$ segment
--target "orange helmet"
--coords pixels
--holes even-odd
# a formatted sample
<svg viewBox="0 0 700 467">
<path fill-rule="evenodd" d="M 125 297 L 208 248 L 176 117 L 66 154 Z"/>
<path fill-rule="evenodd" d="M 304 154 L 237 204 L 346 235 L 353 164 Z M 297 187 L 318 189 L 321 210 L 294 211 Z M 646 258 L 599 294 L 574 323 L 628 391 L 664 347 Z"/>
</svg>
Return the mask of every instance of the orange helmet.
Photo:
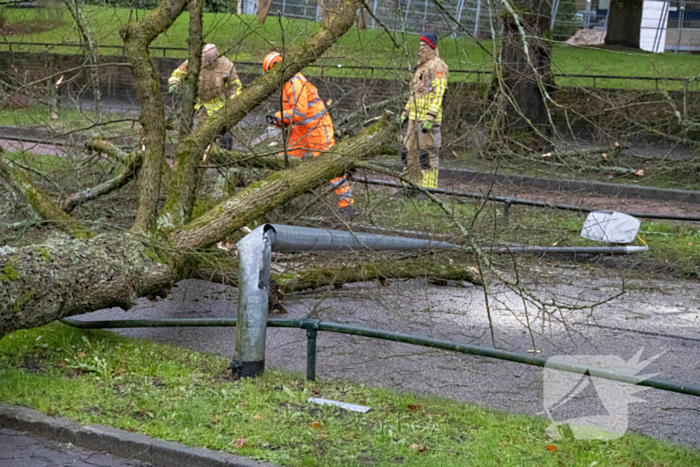
<svg viewBox="0 0 700 467">
<path fill-rule="evenodd" d="M 277 52 L 273 51 L 268 54 L 264 59 L 262 63 L 263 71 L 263 75 L 271 69 L 273 65 L 282 61 L 282 56 Z"/>
</svg>

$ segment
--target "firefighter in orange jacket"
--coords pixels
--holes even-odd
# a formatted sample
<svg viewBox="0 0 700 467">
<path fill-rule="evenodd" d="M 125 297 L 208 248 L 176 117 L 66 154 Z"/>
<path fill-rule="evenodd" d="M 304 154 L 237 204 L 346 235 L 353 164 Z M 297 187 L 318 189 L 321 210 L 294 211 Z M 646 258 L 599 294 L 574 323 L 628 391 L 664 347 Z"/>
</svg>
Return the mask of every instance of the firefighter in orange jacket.
<svg viewBox="0 0 700 467">
<path fill-rule="evenodd" d="M 268 121 L 282 128 L 292 127 L 288 138 L 288 155 L 300 158 L 310 153 L 314 158 L 322 152 L 327 151 L 335 144 L 333 123 L 323 102 L 319 97 L 317 88 L 302 75 L 298 73 L 284 84 L 282 92 L 282 111 L 277 112 L 275 116 L 268 116 Z M 338 201 L 339 212 L 348 220 L 354 218 L 353 207 L 354 201 L 351 188 L 344 175 L 329 182 L 334 186 Z M 281 55 L 276 52 L 270 52 L 263 61 L 263 75 L 277 63 L 282 61 Z"/>
</svg>

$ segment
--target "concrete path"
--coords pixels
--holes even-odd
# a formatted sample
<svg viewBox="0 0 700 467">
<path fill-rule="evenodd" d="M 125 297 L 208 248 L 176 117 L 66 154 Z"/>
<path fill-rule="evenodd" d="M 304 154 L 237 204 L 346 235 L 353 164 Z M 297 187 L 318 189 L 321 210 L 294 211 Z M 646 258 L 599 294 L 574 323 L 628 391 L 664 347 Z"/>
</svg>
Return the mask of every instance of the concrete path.
<svg viewBox="0 0 700 467">
<path fill-rule="evenodd" d="M 628 362 L 640 349 L 642 360 L 661 354 L 657 359 L 640 370 L 638 374 L 658 374 L 655 378 L 700 386 L 700 283 L 690 281 L 628 280 L 618 273 L 593 266 L 544 264 L 523 269 L 522 276 L 542 299 L 556 298 L 577 305 L 599 301 L 625 290 L 623 296 L 590 310 L 548 310 L 544 318 L 534 305 L 502 286 L 493 287 L 489 308 L 496 332 L 497 347 L 532 355 L 535 349 L 548 357 L 565 354 L 614 356 Z M 401 344 L 323 332 L 318 337 L 318 376 L 345 379 L 407 391 L 438 395 L 506 411 L 546 417 L 542 370 L 534 367 Z M 483 292 L 479 287 L 460 288 L 438 287 L 416 280 L 383 286 L 371 283 L 284 297 L 289 314 L 276 317 L 300 318 L 309 317 L 487 346 L 492 346 Z M 192 280 L 180 283 L 167 299 L 155 303 L 143 301 L 128 313 L 115 308 L 84 315 L 80 319 L 187 318 L 235 317 L 237 292 L 234 288 Z M 636 396 L 645 401 L 629 403 L 629 431 L 700 447 L 700 398 L 650 389 Z M 179 345 L 232 358 L 234 346 L 233 328 L 172 328 L 168 329 L 127 329 L 119 333 Z M 301 329 L 268 329 L 267 367 L 305 372 L 306 337 Z M 591 383 L 588 388 L 550 414 L 555 421 L 594 415 L 607 410 Z M 538 336 L 544 328 L 546 338 Z"/>
<path fill-rule="evenodd" d="M 150 464 L 128 460 L 109 455 L 83 449 L 74 446 L 44 439 L 40 437 L 5 428 L 0 428 L 0 467 L 57 467 L 61 466 L 82 467 L 146 467 Z"/>
</svg>

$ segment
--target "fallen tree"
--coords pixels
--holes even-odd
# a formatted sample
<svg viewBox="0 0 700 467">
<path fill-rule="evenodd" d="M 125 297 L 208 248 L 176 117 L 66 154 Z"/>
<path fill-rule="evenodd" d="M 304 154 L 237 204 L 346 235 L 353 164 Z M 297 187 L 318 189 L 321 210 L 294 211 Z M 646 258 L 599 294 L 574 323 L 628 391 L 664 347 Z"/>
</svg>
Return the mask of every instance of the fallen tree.
<svg viewBox="0 0 700 467">
<path fill-rule="evenodd" d="M 212 143 L 224 128 L 232 128 L 294 75 L 329 49 L 354 23 L 358 4 L 353 0 L 342 0 L 329 9 L 327 21 L 300 47 L 287 49 L 283 63 L 252 83 L 222 109 L 190 132 L 185 128 L 176 150 L 176 170 L 171 170 L 164 160 L 165 125 L 162 92 L 147 47 L 157 36 L 167 30 L 187 6 L 186 0 L 165 0 L 140 21 L 123 26 L 121 31 L 141 106 L 142 138 L 138 148 L 130 154 L 105 141 L 93 140 L 86 145 L 92 150 L 107 153 L 117 162 L 112 178 L 90 189 L 71 194 L 59 204 L 40 189 L 24 171 L 7 163 L 0 152 L 0 178 L 22 199 L 28 210 L 53 230 L 41 244 L 18 247 L 0 247 L 0 337 L 19 329 L 39 326 L 64 317 L 112 307 L 132 308 L 140 297 L 165 296 L 176 281 L 197 277 L 231 284 L 236 271 L 226 267 L 213 272 L 209 263 L 215 244 L 300 195 L 328 185 L 328 181 L 353 170 L 357 164 L 395 148 L 399 136 L 396 118 L 389 113 L 313 160 L 285 166 L 281 157 L 273 154 L 240 154 L 220 151 Z M 319 264 L 293 274 L 279 274 L 276 278 L 279 290 L 291 291 L 355 281 L 421 277 L 478 282 L 478 273 L 457 263 L 429 262 L 408 256 L 400 260 L 354 263 L 341 268 Z M 133 227 L 127 232 L 98 233 L 70 214 L 76 206 L 122 188 L 133 179 L 138 182 L 139 202 Z M 209 162 L 227 167 L 264 167 L 267 175 L 194 218 L 194 207 L 199 197 L 204 154 L 212 157 Z M 163 207 L 159 206 L 159 195 L 165 183 L 167 198 Z"/>
</svg>

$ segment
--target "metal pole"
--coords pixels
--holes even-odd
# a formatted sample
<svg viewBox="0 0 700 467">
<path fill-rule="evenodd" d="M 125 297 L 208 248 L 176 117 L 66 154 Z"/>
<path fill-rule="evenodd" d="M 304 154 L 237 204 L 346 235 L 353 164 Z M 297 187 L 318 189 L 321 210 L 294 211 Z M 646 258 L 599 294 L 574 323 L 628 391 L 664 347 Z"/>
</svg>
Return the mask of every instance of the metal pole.
<svg viewBox="0 0 700 467">
<path fill-rule="evenodd" d="M 667 18 L 666 16 L 669 3 L 663 3 L 660 16 L 657 25 L 656 29 L 652 48 L 652 52 L 657 53 L 657 49 L 660 44 L 661 36 L 661 31 L 665 19 L 667 24 Z"/>
<path fill-rule="evenodd" d="M 421 239 L 349 232 L 281 225 L 265 224 L 254 230 L 237 243 L 239 259 L 239 274 L 236 336 L 234 357 L 230 366 L 234 377 L 256 377 L 264 372 L 271 251 L 289 252 L 298 251 L 403 250 L 412 250 L 424 248 L 457 248 L 451 243 Z M 312 346 L 315 353 L 315 340 Z"/>
<path fill-rule="evenodd" d="M 610 5 L 608 5 L 608 9 L 607 10 L 605 19 L 604 24 L 604 29 L 606 32 L 607 35 L 608 20 L 610 15 Z"/>
<path fill-rule="evenodd" d="M 260 375 L 264 370 L 269 286 L 269 276 L 271 256 L 271 248 L 270 239 L 263 225 L 256 229 L 238 242 L 237 247 L 239 258 L 239 272 L 237 320 L 234 358 L 230 366 L 234 377 L 254 377 Z"/>
<path fill-rule="evenodd" d="M 407 22 L 408 15 L 410 10 L 411 0 L 408 0 L 406 10 L 404 21 L 404 23 L 408 23 Z M 405 30 L 405 26 L 404 24 L 404 28 Z"/>
<path fill-rule="evenodd" d="M 478 40 L 479 25 L 480 21 L 481 9 L 481 4 L 482 0 L 477 0 L 476 14 L 475 18 L 474 33 L 474 38 Z"/>
<path fill-rule="evenodd" d="M 504 227 L 508 228 L 509 212 L 512 203 L 510 198 L 508 199 L 507 199 L 504 205 L 503 211 L 504 221 L 503 219 L 504 225 Z"/>
<path fill-rule="evenodd" d="M 558 9 L 560 0 L 554 0 L 552 15 L 550 25 L 550 30 L 552 30 L 553 32 L 555 20 L 558 12 Z"/>
<path fill-rule="evenodd" d="M 284 225 L 267 224 L 255 230 L 265 228 L 272 244 L 272 251 L 281 252 L 320 251 L 358 251 L 362 250 L 383 251 L 413 250 L 427 248 L 438 248 L 442 249 L 459 248 L 458 246 L 447 242 L 413 238 L 382 235 L 378 234 L 358 233 Z"/>
<path fill-rule="evenodd" d="M 375 18 L 376 15 L 377 17 L 377 4 L 378 0 L 374 0 L 373 5 L 373 12 L 372 23 L 374 28 L 378 27 L 377 26 Z"/>
<path fill-rule="evenodd" d="M 422 30 L 425 31 L 425 24 L 427 20 L 428 1 L 430 0 L 425 0 L 424 12 L 424 16 Z"/>
<path fill-rule="evenodd" d="M 683 25 L 685 9 L 685 0 L 682 0 L 679 7 L 680 9 L 678 17 L 678 38 L 675 53 L 676 56 L 680 48 L 681 40 L 683 29 Z"/>
<path fill-rule="evenodd" d="M 457 9 L 457 21 L 458 25 L 461 24 L 461 16 L 463 8 L 464 2 L 465 0 L 458 0 Z M 452 38 L 457 38 L 457 34 L 459 30 L 458 26 L 453 33 L 451 35 Z"/>
<path fill-rule="evenodd" d="M 307 336 L 307 381 L 316 381 L 316 358 L 317 354 L 316 349 L 317 327 L 317 323 L 306 323 L 305 327 Z"/>
</svg>

